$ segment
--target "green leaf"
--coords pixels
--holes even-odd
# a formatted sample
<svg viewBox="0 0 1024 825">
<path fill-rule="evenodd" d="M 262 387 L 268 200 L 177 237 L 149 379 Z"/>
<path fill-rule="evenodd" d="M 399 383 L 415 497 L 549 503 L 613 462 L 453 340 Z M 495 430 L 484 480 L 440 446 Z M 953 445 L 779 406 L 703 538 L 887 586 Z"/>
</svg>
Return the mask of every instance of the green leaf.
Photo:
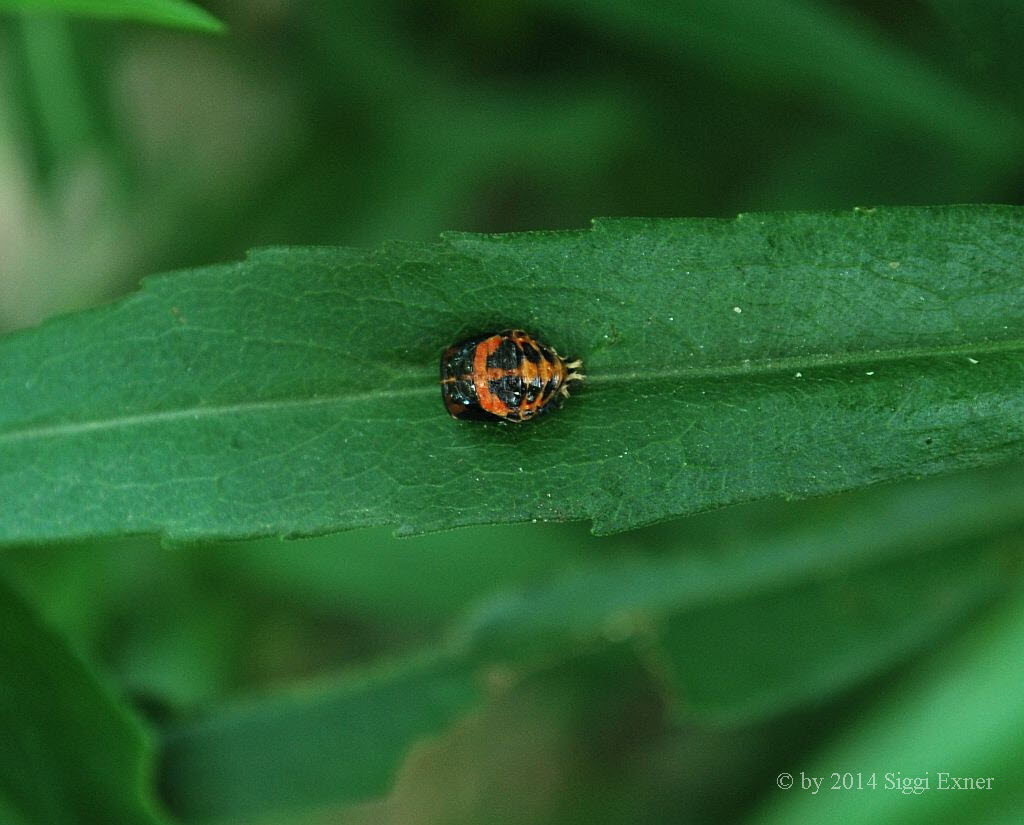
<svg viewBox="0 0 1024 825">
<path fill-rule="evenodd" d="M 891 686 L 875 705 L 853 719 L 851 724 L 826 751 L 807 765 L 778 765 L 778 772 L 788 771 L 799 781 L 800 773 L 829 778 L 832 771 L 862 773 L 865 781 L 874 773 L 876 786 L 856 790 L 822 791 L 815 795 L 796 787 L 787 791 L 772 789 L 767 805 L 751 822 L 797 825 L 820 822 L 930 824 L 973 822 L 1019 822 L 1024 791 L 1020 768 L 1024 755 L 1024 693 L 1019 689 L 1024 677 L 1024 659 L 1019 655 L 1024 641 L 1024 597 L 1017 593 L 982 622 L 900 682 Z M 991 783 L 974 790 L 956 790 L 948 777 L 993 778 Z M 902 792 L 900 782 L 928 782 L 927 790 Z M 947 789 L 939 788 L 945 772 Z"/>
<path fill-rule="evenodd" d="M 996 596 L 1005 584 L 1005 557 L 1002 546 L 986 542 L 976 546 L 968 544 L 865 569 L 839 567 L 833 574 L 795 585 L 783 592 L 771 590 L 740 600 L 703 605 L 667 616 L 656 634 L 657 667 L 676 697 L 681 713 L 733 724 L 768 717 L 842 692 L 893 665 L 957 625 L 982 604 Z"/>
<path fill-rule="evenodd" d="M 512 663 L 564 656 L 577 647 L 633 637 L 650 653 L 652 663 L 686 713 L 731 722 L 762 718 L 832 695 L 887 667 L 942 633 L 1001 590 L 1006 578 L 1006 555 L 1024 526 L 1024 466 L 1015 466 L 964 477 L 862 492 L 831 505 L 820 503 L 829 515 L 779 530 L 760 540 L 749 538 L 726 548 L 655 559 L 641 557 L 602 562 L 554 576 L 543 584 L 491 600 L 468 618 L 456 637 L 482 661 Z"/>
<path fill-rule="evenodd" d="M 151 750 L 134 718 L 102 689 L 93 675 L 60 638 L 45 627 L 4 580 L 0 579 L 0 733 L 0 813 L 2 821 L 27 825 L 60 825 L 74 823 L 105 825 L 155 823 L 162 821 L 148 796 Z"/>
<path fill-rule="evenodd" d="M 245 822 L 276 811 L 295 811 L 359 800 L 385 793 L 401 760 L 413 742 L 437 733 L 480 701 L 480 693 L 471 666 L 456 657 L 426 655 L 345 679 L 333 685 L 325 684 L 211 713 L 207 718 L 184 724 L 168 736 L 161 772 L 169 803 L 177 816 L 185 820 L 238 819 Z"/>
<path fill-rule="evenodd" d="M 790 105 L 794 98 L 813 98 L 843 114 L 869 119 L 890 131 L 897 125 L 1004 164 L 1015 162 L 1024 132 L 1024 122 L 1011 107 L 1002 107 L 962 86 L 915 54 L 872 29 L 869 21 L 835 4 L 803 0 L 720 0 L 711 4 L 700 0 L 650 0 L 639 5 L 612 0 L 561 0 L 553 5 L 564 15 L 568 9 L 611 30 L 615 36 L 630 38 L 682 59 L 687 69 L 697 60 L 710 72 L 722 73 L 756 87 Z M 984 9 L 989 19 L 998 19 L 1000 10 Z"/>
<path fill-rule="evenodd" d="M 282 598 L 333 610 L 341 608 L 396 624 L 408 623 L 419 628 L 460 615 L 466 606 L 505 582 L 520 582 L 571 563 L 587 555 L 586 533 L 579 525 L 537 525 L 528 536 L 516 535 L 509 552 L 496 552 L 498 546 L 510 544 L 510 528 L 473 528 L 418 537 L 415 542 L 391 537 L 384 531 L 356 531 L 300 541 L 269 540 L 225 545 L 217 559 L 231 578 Z M 218 551 L 204 547 L 206 558 Z"/>
<path fill-rule="evenodd" d="M 366 525 L 395 524 L 403 534 L 488 522 L 592 519 L 595 532 L 606 533 L 737 502 L 770 497 L 798 498 L 988 464 L 1021 454 L 1024 437 L 1024 293 L 1018 265 L 1024 257 L 1024 210 L 1017 207 L 965 206 L 746 216 L 733 220 L 601 220 L 589 231 L 486 236 L 452 234 L 436 244 L 390 244 L 378 250 L 266 249 L 244 261 L 150 280 L 141 292 L 114 306 L 63 318 L 0 342 L 0 543 L 153 531 L 177 539 L 313 534 Z M 462 335 L 511 326 L 530 329 L 568 356 L 584 358 L 589 382 L 560 412 L 522 426 L 452 421 L 442 407 L 437 380 L 439 352 Z"/>
<path fill-rule="evenodd" d="M 447 652 L 437 651 L 363 675 L 309 685 L 299 694 L 255 699 L 239 708 L 212 709 L 199 721 L 182 723 L 169 738 L 161 777 L 174 811 L 185 820 L 252 821 L 255 812 L 301 811 L 354 802 L 383 792 L 407 748 L 479 704 L 477 682 L 491 677 L 495 687 L 522 685 L 537 673 L 573 668 L 581 653 L 636 650 L 678 701 L 677 709 L 690 719 L 731 723 L 757 721 L 799 706 L 816 705 L 922 650 L 1003 589 L 1008 553 L 1019 547 L 1024 515 L 1024 465 L 794 505 L 793 519 L 755 538 L 756 513 L 730 515 L 744 526 L 739 539 L 716 548 L 675 546 L 672 556 L 631 553 L 631 558 L 607 559 L 591 538 L 592 559 L 533 587 L 496 595 L 458 627 Z M 621 654 L 605 681 L 617 680 L 622 692 L 633 689 L 643 671 L 624 672 Z M 410 553 L 431 539 L 411 539 Z"/>
<path fill-rule="evenodd" d="M 31 12 L 58 12 L 83 16 L 130 20 L 215 33 L 223 32 L 225 27 L 220 21 L 202 8 L 186 0 L 0 0 L 0 11 Z"/>
<path fill-rule="evenodd" d="M 1024 75 L 1024 55 L 1018 45 L 1024 36 L 1024 8 L 1015 0 L 981 0 L 971 3 L 962 3 L 955 0 L 926 0 L 925 4 L 940 25 L 946 29 L 950 63 L 955 62 L 959 69 L 986 81 L 988 85 L 1003 92 L 1009 101 L 1019 104 L 1022 99 Z"/>
</svg>

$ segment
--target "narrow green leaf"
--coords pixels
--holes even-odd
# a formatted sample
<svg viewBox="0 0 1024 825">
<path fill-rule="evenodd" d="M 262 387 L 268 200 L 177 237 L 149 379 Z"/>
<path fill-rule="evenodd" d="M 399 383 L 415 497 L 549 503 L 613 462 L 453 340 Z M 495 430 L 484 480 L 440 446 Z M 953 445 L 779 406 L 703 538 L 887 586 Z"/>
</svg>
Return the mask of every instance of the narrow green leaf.
<svg viewBox="0 0 1024 825">
<path fill-rule="evenodd" d="M 16 29 L 21 41 L 20 59 L 24 62 L 30 92 L 26 99 L 38 122 L 42 145 L 39 149 L 46 154 L 61 174 L 65 174 L 69 165 L 95 144 L 96 132 L 93 111 L 84 88 L 70 24 L 62 18 L 42 15 L 26 17 L 19 21 Z"/>
<path fill-rule="evenodd" d="M 473 670 L 465 661 L 440 655 L 412 659 L 332 685 L 311 686 L 304 691 L 251 702 L 184 725 L 168 735 L 161 776 L 173 812 L 183 820 L 200 821 L 228 818 L 249 822 L 279 811 L 299 811 L 360 800 L 385 793 L 400 762 L 415 741 L 437 733 L 480 700 Z"/>
<path fill-rule="evenodd" d="M 999 543 L 983 542 L 978 546 L 966 544 L 865 569 L 840 568 L 829 575 L 777 592 L 767 592 L 735 601 L 711 604 L 669 615 L 656 630 L 655 664 L 672 690 L 683 714 L 732 723 L 760 719 L 835 695 L 898 662 L 952 628 L 1001 591 L 1005 584 L 1005 550 Z"/>
<path fill-rule="evenodd" d="M 664 52 L 682 58 L 688 66 L 694 61 L 706 62 L 709 71 L 738 78 L 778 94 L 780 98 L 809 97 L 845 113 L 856 113 L 889 129 L 897 124 L 998 162 L 1013 162 L 1024 133 L 1024 122 L 1017 113 L 967 89 L 917 55 L 895 43 L 850 10 L 817 0 L 720 0 L 710 3 L 699 0 L 649 0 L 641 4 L 628 4 L 615 0 L 560 0 L 556 3 L 534 0 L 557 8 L 564 15 L 567 6 L 580 16 L 608 27 L 617 35 L 648 43 Z M 990 18 L 999 15 L 995 9 L 985 10 Z"/>
<path fill-rule="evenodd" d="M 538 586 L 491 600 L 466 620 L 456 638 L 484 662 L 518 662 L 563 656 L 583 645 L 599 644 L 608 639 L 636 637 L 648 647 L 654 667 L 666 680 L 685 712 L 727 721 L 761 718 L 835 693 L 892 664 L 941 633 L 1000 590 L 1006 578 L 1006 534 L 1018 535 L 1024 525 L 1024 467 L 1014 466 L 972 476 L 905 486 L 896 496 L 891 489 L 870 490 L 836 503 L 831 517 L 783 530 L 761 541 L 749 539 L 723 550 L 652 559 L 638 558 L 599 563 L 563 573 Z"/>
<path fill-rule="evenodd" d="M 92 17 L 131 20 L 215 33 L 223 32 L 225 27 L 221 21 L 202 8 L 187 0 L 0 0 L 0 11 L 43 12 L 57 12 Z"/>
<path fill-rule="evenodd" d="M 595 532 L 606 533 L 745 500 L 814 495 L 987 464 L 1021 454 L 1024 437 L 1024 297 L 1024 208 L 964 206 L 751 216 L 730 220 L 601 220 L 589 231 L 489 236 L 451 235 L 436 244 L 391 244 L 375 251 L 282 248 L 257 251 L 247 261 L 151 279 L 143 291 L 113 306 L 57 320 L 0 342 L 0 543 L 152 531 L 177 539 L 313 534 L 365 525 L 396 524 L 404 534 L 487 522 L 592 519 Z M 519 426 L 452 421 L 442 407 L 437 380 L 439 352 L 462 335 L 511 326 L 529 328 L 568 356 L 584 358 L 589 382 L 559 413 Z"/>
<path fill-rule="evenodd" d="M 1009 101 L 1019 104 L 1024 94 L 1024 52 L 1018 47 L 1024 37 L 1024 7 L 1016 0 L 977 0 L 971 3 L 964 3 L 957 0 L 925 0 L 925 4 L 947 32 L 950 48 L 949 60 L 968 73 L 986 81 L 990 87 L 1003 91 Z"/>
<path fill-rule="evenodd" d="M 140 825 L 161 822 L 148 796 L 151 750 L 134 718 L 104 691 L 82 662 L 72 654 L 62 639 L 45 627 L 4 580 L 0 578 L 0 819 L 19 825 L 62 825 L 68 823 L 107 825 Z"/>
<path fill-rule="evenodd" d="M 763 542 L 745 531 L 739 543 L 717 549 L 653 558 L 636 553 L 630 562 L 595 560 L 521 593 L 494 597 L 461 626 L 448 653 L 437 652 L 362 676 L 308 686 L 300 695 L 257 699 L 240 708 L 213 709 L 206 718 L 179 726 L 168 741 L 162 780 L 174 809 L 184 820 L 253 821 L 255 812 L 301 812 L 358 801 L 383 792 L 408 747 L 473 708 L 480 699 L 474 682 L 489 673 L 504 674 L 505 683 L 569 662 L 586 650 L 639 650 L 690 716 L 731 722 L 757 720 L 797 706 L 818 703 L 923 649 L 999 590 L 1006 579 L 1006 554 L 1021 542 L 999 545 L 999 537 L 1019 535 L 1024 519 L 1024 467 L 1013 467 L 801 505 L 812 526 L 788 525 Z M 623 685 L 640 671 L 620 674 Z"/>
<path fill-rule="evenodd" d="M 300 541 L 268 540 L 226 545 L 217 557 L 231 578 L 286 599 L 300 599 L 306 604 L 333 610 L 351 610 L 365 617 L 375 617 L 393 624 L 409 623 L 420 628 L 461 615 L 467 605 L 490 593 L 500 584 L 528 580 L 585 558 L 590 549 L 585 529 L 578 525 L 538 525 L 527 534 L 512 537 L 508 527 L 479 527 L 417 537 L 416 541 L 394 538 L 384 530 L 356 531 Z M 203 547 L 206 558 L 217 550 Z"/>
<path fill-rule="evenodd" d="M 1024 755 L 1024 693 L 1019 689 L 1024 678 L 1024 661 L 1020 654 L 1024 640 L 1024 598 L 1017 594 L 947 649 L 924 663 L 914 674 L 892 686 L 883 699 L 861 716 L 825 751 L 808 764 L 777 766 L 796 777 L 797 784 L 790 790 L 771 789 L 768 805 L 751 822 L 793 825 L 826 822 L 915 825 L 942 825 L 967 822 L 1019 822 L 1024 789 L 1020 768 Z M 861 773 L 865 782 L 873 776 L 876 784 L 859 790 L 823 790 L 817 794 L 799 789 L 800 772 L 830 780 L 832 771 Z M 970 789 L 953 787 L 951 777 L 993 780 Z M 922 790 L 913 792 L 915 780 Z M 902 791 L 905 780 L 910 790 Z"/>
</svg>

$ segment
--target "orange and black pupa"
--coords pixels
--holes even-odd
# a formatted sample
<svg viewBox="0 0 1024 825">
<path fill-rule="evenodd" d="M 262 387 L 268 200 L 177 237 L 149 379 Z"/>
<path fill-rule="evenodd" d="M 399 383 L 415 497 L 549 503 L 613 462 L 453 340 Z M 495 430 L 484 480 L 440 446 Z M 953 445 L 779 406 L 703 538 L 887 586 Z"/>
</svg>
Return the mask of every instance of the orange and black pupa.
<svg viewBox="0 0 1024 825">
<path fill-rule="evenodd" d="M 578 370 L 583 364 L 578 360 L 568 362 L 553 349 L 522 330 L 513 329 L 466 339 L 446 348 L 440 360 L 442 395 L 447 410 L 456 419 L 526 421 L 556 407 L 561 400 L 569 396 L 568 383 L 585 378 Z"/>
</svg>

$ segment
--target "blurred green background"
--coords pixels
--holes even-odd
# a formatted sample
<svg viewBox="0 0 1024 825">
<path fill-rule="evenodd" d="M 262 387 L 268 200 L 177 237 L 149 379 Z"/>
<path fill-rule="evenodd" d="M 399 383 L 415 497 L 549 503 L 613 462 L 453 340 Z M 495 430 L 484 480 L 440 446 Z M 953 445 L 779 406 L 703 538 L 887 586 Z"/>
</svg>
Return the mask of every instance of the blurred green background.
<svg viewBox="0 0 1024 825">
<path fill-rule="evenodd" d="M 857 205 L 1024 201 L 1024 11 L 1016 0 L 859 0 L 579 1 L 222 0 L 203 4 L 230 27 L 220 38 L 139 25 L 48 16 L 0 17 L 0 332 L 112 299 L 136 286 L 141 275 L 240 257 L 250 247 L 269 244 L 374 245 L 386 239 L 431 240 L 442 230 L 497 231 L 584 227 L 592 216 L 731 216 L 740 211 L 842 209 Z M 267 818 L 267 822 L 621 822 L 828 821 L 807 795 L 780 798 L 774 779 L 781 771 L 918 771 L 924 755 L 967 775 L 987 767 L 957 749 L 956 731 L 1001 729 L 989 747 L 1003 756 L 1002 795 L 958 797 L 949 822 L 1010 821 L 1024 793 L 1022 728 L 1006 732 L 992 703 L 1020 714 L 1019 695 L 953 704 L 962 717 L 951 721 L 929 698 L 950 690 L 976 696 L 994 677 L 977 662 L 1005 650 L 1011 677 L 1024 676 L 1012 603 L 1024 525 L 1011 504 L 971 511 L 971 530 L 951 537 L 924 529 L 948 502 L 1024 490 L 1020 467 L 882 490 L 865 497 L 735 508 L 608 539 L 590 538 L 584 525 L 516 525 L 400 540 L 376 529 L 302 542 L 168 549 L 149 539 L 0 551 L 0 567 L 160 731 L 235 696 L 257 696 L 445 640 L 475 605 L 596 571 L 694 558 L 713 572 L 730 551 L 767 566 L 798 528 L 816 537 L 823 563 L 812 578 L 745 597 L 716 591 L 665 636 L 694 668 L 676 682 L 682 697 L 667 693 L 649 651 L 615 628 L 535 671 L 406 760 L 392 796 L 350 808 Z M 833 821 L 942 821 L 935 809 L 894 803 L 876 812 L 848 793 Z M 903 637 L 891 605 L 921 603 L 914 588 L 927 570 L 938 576 L 928 596 L 936 615 Z M 856 542 L 902 549 L 863 568 L 829 565 L 828 554 Z M 858 641 L 813 621 L 837 600 L 858 622 Z M 916 711 L 921 751 L 876 755 Z M 923 514 L 906 536 L 892 507 L 907 497 L 921 497 Z M 192 819 L 189 788 L 163 787 L 171 811 Z M 980 552 L 997 559 L 998 577 L 963 569 Z M 823 654 L 832 633 L 846 638 L 842 664 Z M 777 693 L 753 701 L 762 670 Z M 853 506 L 859 531 L 847 536 Z"/>
</svg>

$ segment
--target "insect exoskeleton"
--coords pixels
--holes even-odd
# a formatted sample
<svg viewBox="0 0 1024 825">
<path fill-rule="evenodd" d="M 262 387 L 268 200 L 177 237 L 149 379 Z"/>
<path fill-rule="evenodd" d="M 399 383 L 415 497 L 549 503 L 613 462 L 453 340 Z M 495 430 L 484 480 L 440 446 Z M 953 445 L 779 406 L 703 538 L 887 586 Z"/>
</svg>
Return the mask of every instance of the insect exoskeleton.
<svg viewBox="0 0 1024 825">
<path fill-rule="evenodd" d="M 467 338 L 447 348 L 441 358 L 441 379 L 443 400 L 448 411 L 455 419 L 526 421 L 557 407 L 561 401 L 569 396 L 569 383 L 583 380 L 581 360 L 568 362 L 552 348 L 519 328 Z"/>
</svg>

